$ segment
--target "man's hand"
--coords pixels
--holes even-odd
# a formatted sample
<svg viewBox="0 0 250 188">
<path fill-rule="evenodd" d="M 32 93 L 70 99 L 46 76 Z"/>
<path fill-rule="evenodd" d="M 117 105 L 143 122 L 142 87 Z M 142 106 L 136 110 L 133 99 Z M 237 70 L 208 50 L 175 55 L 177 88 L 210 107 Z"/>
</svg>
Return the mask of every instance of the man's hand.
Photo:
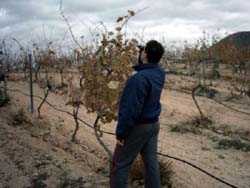
<svg viewBox="0 0 250 188">
<path fill-rule="evenodd" d="M 123 146 L 125 142 L 124 139 L 120 139 L 122 140 L 117 140 L 117 144 L 120 146 Z"/>
</svg>

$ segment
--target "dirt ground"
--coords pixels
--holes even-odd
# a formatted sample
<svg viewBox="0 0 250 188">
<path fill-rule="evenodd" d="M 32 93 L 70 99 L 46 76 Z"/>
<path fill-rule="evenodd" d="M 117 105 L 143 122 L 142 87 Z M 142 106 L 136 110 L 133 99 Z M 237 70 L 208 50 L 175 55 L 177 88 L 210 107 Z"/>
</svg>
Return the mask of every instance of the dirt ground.
<svg viewBox="0 0 250 188">
<path fill-rule="evenodd" d="M 0 188 L 45 187 L 93 187 L 104 188 L 108 186 L 108 159 L 106 153 L 96 140 L 93 130 L 81 124 L 77 136 L 77 144 L 70 141 L 75 126 L 73 118 L 67 114 L 55 110 L 45 104 L 41 110 L 42 120 L 38 119 L 37 111 L 33 115 L 29 111 L 29 98 L 19 92 L 9 92 L 11 100 L 7 106 L 0 108 Z M 250 116 L 245 114 L 234 111 L 203 97 L 197 97 L 203 111 L 212 121 L 212 125 L 205 127 L 195 127 L 194 133 L 191 125 L 190 130 L 183 133 L 170 131 L 175 126 L 180 126 L 181 128 L 190 127 L 192 121 L 199 115 L 192 99 L 191 95 L 165 89 L 162 94 L 162 113 L 160 118 L 161 128 L 159 139 L 159 151 L 166 154 L 184 159 L 206 170 L 212 174 L 240 188 L 250 188 L 250 151 L 237 150 L 233 148 L 227 149 L 217 149 L 218 140 L 238 138 L 245 143 L 250 143 Z M 228 187 L 195 169 L 178 161 L 172 161 L 174 173 L 173 180 L 173 187 L 180 188 L 224 188 Z M 48 98 L 49 102 L 60 109 L 72 112 L 72 107 L 65 105 L 65 97 L 59 94 L 51 93 Z M 228 105 L 246 112 L 250 113 L 250 101 L 244 98 L 239 100 L 223 101 Z M 8 89 L 17 89 L 28 94 L 29 90 L 28 82 L 9 82 Z M 79 112 L 79 117 L 92 125 L 95 119 L 95 114 L 87 114 L 86 110 L 82 107 Z M 115 145 L 115 138 L 105 134 L 102 139 L 112 151 Z M 114 132 L 116 122 L 102 126 L 102 129 Z M 34 95 L 43 96 L 43 90 L 34 84 Z M 39 106 L 40 100 L 35 98 L 35 108 Z M 161 160 L 169 160 L 164 158 L 160 157 Z"/>
</svg>

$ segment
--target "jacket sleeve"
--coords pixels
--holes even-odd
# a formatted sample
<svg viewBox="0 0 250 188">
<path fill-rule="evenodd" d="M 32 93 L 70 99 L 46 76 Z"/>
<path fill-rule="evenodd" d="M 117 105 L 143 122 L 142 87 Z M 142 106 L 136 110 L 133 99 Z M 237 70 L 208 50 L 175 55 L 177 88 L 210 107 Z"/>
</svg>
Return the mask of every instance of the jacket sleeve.
<svg viewBox="0 0 250 188">
<path fill-rule="evenodd" d="M 125 88 L 124 88 L 122 96 L 120 100 L 120 105 L 119 109 L 118 122 L 116 130 L 116 135 L 117 139 L 126 139 L 128 136 L 130 130 L 133 126 L 140 115 L 142 111 L 144 104 L 144 100 L 147 95 L 148 88 L 148 84 L 146 78 L 145 78 L 141 75 L 136 74 L 127 80 Z"/>
</svg>

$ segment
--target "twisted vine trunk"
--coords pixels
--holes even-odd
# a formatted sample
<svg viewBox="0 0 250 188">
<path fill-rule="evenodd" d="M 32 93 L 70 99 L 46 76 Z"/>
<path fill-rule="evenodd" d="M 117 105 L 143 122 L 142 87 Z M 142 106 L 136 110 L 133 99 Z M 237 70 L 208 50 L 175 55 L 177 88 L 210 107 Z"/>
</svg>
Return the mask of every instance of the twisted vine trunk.
<svg viewBox="0 0 250 188">
<path fill-rule="evenodd" d="M 41 111 L 40 113 L 41 109 L 42 105 L 43 105 L 47 98 L 49 94 L 49 90 L 48 88 L 45 92 L 44 90 L 44 97 L 38 108 L 37 107 L 38 115 L 39 119 L 41 119 Z"/>
<path fill-rule="evenodd" d="M 101 116 L 97 115 L 94 125 L 94 129 L 95 135 L 97 139 L 100 144 L 104 149 L 107 153 L 110 159 L 111 159 L 112 155 L 112 152 L 111 151 L 105 144 L 101 139 L 100 137 L 102 136 L 97 132 L 101 130 L 98 128 L 98 124 L 100 117 Z"/>
<path fill-rule="evenodd" d="M 79 129 L 78 114 L 78 113 L 80 106 L 78 103 L 74 108 L 73 111 L 73 117 L 75 121 L 76 125 L 74 132 L 72 136 L 72 137 L 71 141 L 74 142 L 76 141 L 76 137 L 75 139 L 78 129 Z"/>
<path fill-rule="evenodd" d="M 41 66 L 39 64 L 38 66 L 35 70 L 35 82 L 39 81 L 38 80 L 38 76 L 40 69 Z"/>
<path fill-rule="evenodd" d="M 200 84 L 196 86 L 192 91 L 192 97 L 195 104 L 200 114 L 202 120 L 203 118 L 204 120 L 204 116 L 200 108 L 200 106 L 199 106 L 197 101 L 195 97 L 195 91 L 200 88 L 201 88 L 201 85 Z"/>
<path fill-rule="evenodd" d="M 4 81 L 3 79 L 4 83 L 4 95 L 5 99 L 9 100 L 7 99 L 9 99 L 7 92 L 7 81 L 5 75 L 4 77 Z"/>
<path fill-rule="evenodd" d="M 84 77 L 85 76 L 81 76 L 80 81 L 79 85 L 80 83 L 80 88 L 83 88 L 83 82 L 82 84 Z"/>
<path fill-rule="evenodd" d="M 60 69 L 60 73 L 61 83 L 61 87 L 64 87 L 64 83 L 63 74 L 63 69 Z"/>
</svg>

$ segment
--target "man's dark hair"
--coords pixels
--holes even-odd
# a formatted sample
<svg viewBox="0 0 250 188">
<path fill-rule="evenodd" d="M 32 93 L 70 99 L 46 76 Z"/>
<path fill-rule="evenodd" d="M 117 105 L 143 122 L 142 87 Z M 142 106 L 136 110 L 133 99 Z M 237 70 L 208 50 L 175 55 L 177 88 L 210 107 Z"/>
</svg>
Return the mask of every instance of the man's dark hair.
<svg viewBox="0 0 250 188">
<path fill-rule="evenodd" d="M 162 45 L 162 44 L 155 40 L 149 40 L 151 41 L 147 42 L 145 49 L 146 55 L 147 53 L 147 58 L 148 62 L 153 63 L 158 63 L 162 57 L 164 53 L 164 49 Z"/>
</svg>

